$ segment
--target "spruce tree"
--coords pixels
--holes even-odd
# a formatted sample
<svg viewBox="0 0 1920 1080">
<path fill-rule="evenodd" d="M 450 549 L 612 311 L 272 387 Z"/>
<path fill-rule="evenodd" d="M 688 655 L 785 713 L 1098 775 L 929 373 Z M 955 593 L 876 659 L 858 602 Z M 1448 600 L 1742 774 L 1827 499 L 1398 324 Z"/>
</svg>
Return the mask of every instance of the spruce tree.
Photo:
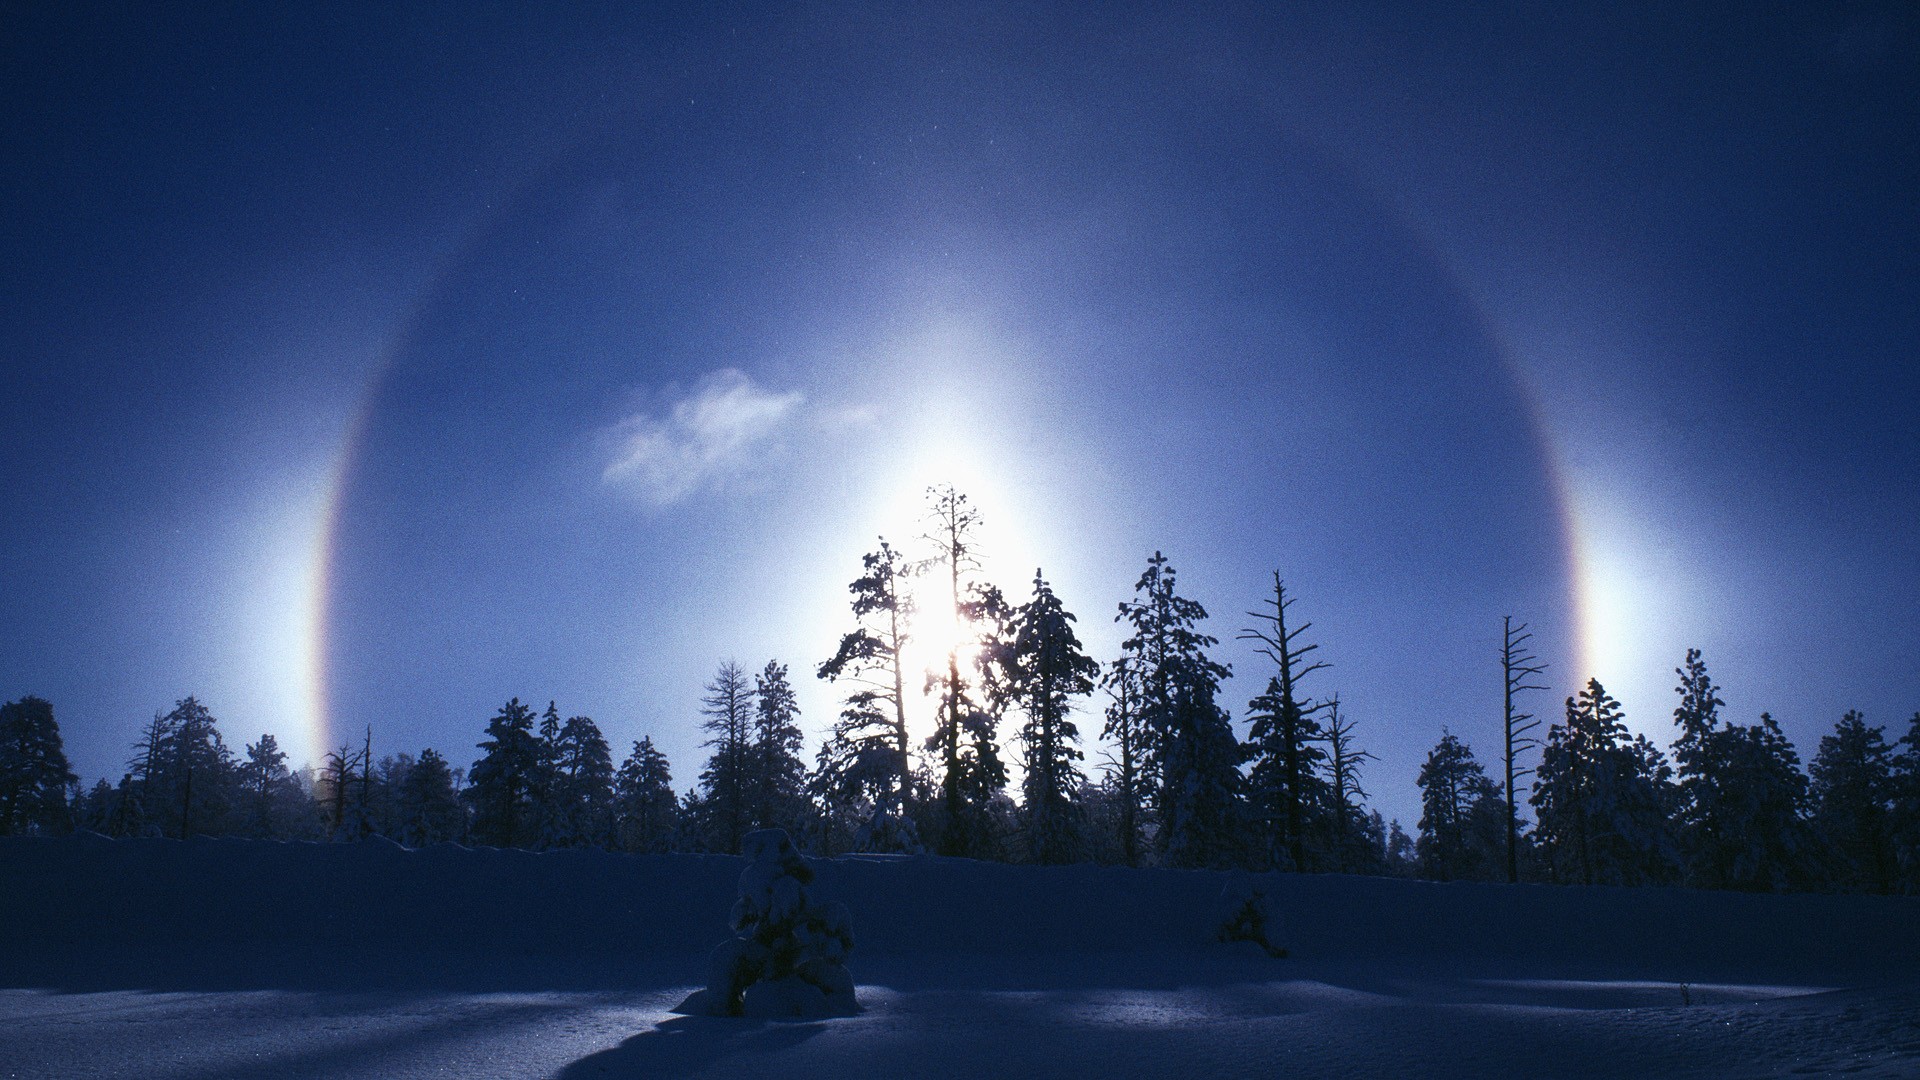
<svg viewBox="0 0 1920 1080">
<path fill-rule="evenodd" d="M 713 751 L 700 777 L 703 803 L 705 807 L 708 845 L 725 854 L 739 854 L 741 838 L 750 830 L 751 804 L 754 788 L 751 774 L 754 695 L 746 673 L 735 661 L 723 661 L 702 700 L 703 728 L 713 736 L 703 743 Z"/>
<path fill-rule="evenodd" d="M 1327 793 L 1316 772 L 1325 755 L 1313 745 L 1326 737 L 1317 720 L 1324 705 L 1303 698 L 1300 683 L 1309 675 L 1329 665 L 1307 659 L 1318 647 L 1299 640 L 1312 624 L 1302 622 L 1289 630 L 1287 618 L 1294 599 L 1288 596 L 1277 570 L 1273 575 L 1273 597 L 1265 601 L 1271 611 L 1246 613 L 1264 625 L 1242 630 L 1240 638 L 1257 642 L 1257 650 L 1276 666 L 1264 692 L 1248 703 L 1251 722 L 1248 746 L 1253 762 L 1249 783 L 1255 810 L 1263 827 L 1269 860 L 1276 866 L 1298 870 L 1309 869 L 1308 834 L 1327 804 Z"/>
<path fill-rule="evenodd" d="M 0 835 L 27 832 L 61 834 L 72 828 L 69 791 L 79 783 L 68 763 L 50 701 L 30 696 L 0 706 Z"/>
<path fill-rule="evenodd" d="M 532 800 L 540 766 L 541 750 L 534 729 L 535 719 L 532 710 L 516 698 L 511 699 L 489 723 L 484 740 L 477 745 L 484 753 L 470 770 L 465 798 L 473 810 L 471 834 L 476 843 L 499 847 L 529 846 L 535 838 Z"/>
<path fill-rule="evenodd" d="M 679 825 L 679 800 L 674 791 L 668 759 L 653 745 L 650 736 L 635 742 L 630 755 L 620 766 L 615 778 L 615 804 L 618 845 L 623 851 L 658 854 L 670 850 Z"/>
<path fill-rule="evenodd" d="M 1028 856 L 1042 864 L 1072 861 L 1077 852 L 1080 821 L 1074 799 L 1085 778 L 1075 763 L 1084 756 L 1076 745 L 1079 733 L 1071 718 L 1074 700 L 1092 693 L 1100 666 L 1083 652 L 1072 625 L 1075 620 L 1036 568 L 1033 597 L 1016 612 L 1013 622 L 1009 670 L 1009 695 L 1027 715 L 1020 737 L 1024 748 L 1024 823 Z"/>
<path fill-rule="evenodd" d="M 1815 826 L 1831 850 L 1834 885 L 1854 891 L 1891 892 L 1897 878 L 1890 807 L 1893 794 L 1893 756 L 1881 729 L 1868 727 L 1861 713 L 1849 709 L 1831 734 L 1823 737 L 1810 770 Z"/>
<path fill-rule="evenodd" d="M 1242 749 L 1235 739 L 1227 715 L 1216 703 L 1219 682 L 1231 672 L 1206 654 L 1218 641 L 1195 628 L 1207 615 L 1201 604 L 1178 595 L 1175 572 L 1164 555 L 1156 551 L 1136 584 L 1134 601 L 1121 603 L 1116 621 L 1128 622 L 1133 634 L 1121 644 L 1124 651 L 1140 669 L 1142 690 L 1142 721 L 1151 739 L 1158 768 L 1157 807 L 1160 824 L 1157 843 L 1167 864 L 1180 867 L 1213 867 L 1231 865 L 1241 852 L 1244 831 L 1240 803 Z"/>
</svg>

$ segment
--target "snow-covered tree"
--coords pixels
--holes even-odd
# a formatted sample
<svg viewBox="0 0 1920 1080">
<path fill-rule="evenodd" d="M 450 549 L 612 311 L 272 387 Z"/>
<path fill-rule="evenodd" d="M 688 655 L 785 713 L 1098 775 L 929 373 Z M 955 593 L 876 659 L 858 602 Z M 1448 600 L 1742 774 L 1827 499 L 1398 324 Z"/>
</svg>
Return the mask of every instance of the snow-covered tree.
<svg viewBox="0 0 1920 1080">
<path fill-rule="evenodd" d="M 678 825 L 680 805 L 673 788 L 668 759 L 653 745 L 650 736 L 634 742 L 631 754 L 619 768 L 615 782 L 615 808 L 617 837 L 619 849 L 632 852 L 661 853 L 670 850 Z"/>
<path fill-rule="evenodd" d="M 178 701 L 174 710 L 157 720 L 158 744 L 147 751 L 152 756 L 147 777 L 145 807 L 165 834 L 183 837 L 198 834 L 219 835 L 227 831 L 238 789 L 234 758 L 221 737 L 214 716 L 193 696 Z"/>
<path fill-rule="evenodd" d="M 754 707 L 751 754 L 752 800 L 750 819 L 755 828 L 785 828 L 797 831 L 805 815 L 806 766 L 798 754 L 804 741 L 799 721 L 800 708 L 785 665 L 772 660 L 755 676 Z"/>
<path fill-rule="evenodd" d="M 258 838 L 297 838 L 312 835 L 316 830 L 313 804 L 305 797 L 286 763 L 286 754 L 280 750 L 274 735 L 262 734 L 260 741 L 245 746 L 245 758 L 239 767 L 244 800 L 245 833 Z"/>
<path fill-rule="evenodd" d="M 472 766 L 465 798 L 473 808 L 471 832 L 476 843 L 502 847 L 530 846 L 534 838 L 533 797 L 542 755 L 534 728 L 535 719 L 532 710 L 514 697 L 491 719 L 485 733 L 488 737 L 478 744 L 484 755 Z"/>
<path fill-rule="evenodd" d="M 1071 719 L 1074 701 L 1093 692 L 1100 665 L 1084 653 L 1072 627 L 1074 620 L 1037 568 L 1032 598 L 1018 609 L 1013 619 L 1008 692 L 1028 718 L 1019 735 L 1024 749 L 1024 835 L 1029 858 L 1042 864 L 1072 861 L 1077 853 L 1082 824 L 1075 797 L 1085 780 L 1076 763 L 1084 757 L 1077 746 L 1078 729 Z"/>
<path fill-rule="evenodd" d="M 25 832 L 64 833 L 71 827 L 70 792 L 78 782 L 68 763 L 50 701 L 30 696 L 0 706 L 0 835 Z"/>
<path fill-rule="evenodd" d="M 1465 743 L 1444 730 L 1441 739 L 1429 754 L 1416 779 L 1422 793 L 1422 816 L 1418 824 L 1419 836 L 1415 846 L 1422 875 L 1437 880 L 1490 880 L 1496 876 L 1503 853 L 1506 810 L 1499 792 Z"/>
<path fill-rule="evenodd" d="M 1132 633 L 1121 647 L 1141 676 L 1141 720 L 1151 739 L 1159 768 L 1157 802 L 1160 827 L 1156 842 L 1167 864 L 1188 868 L 1232 865 L 1243 849 L 1244 824 L 1239 803 L 1242 751 L 1232 732 L 1227 714 L 1216 703 L 1219 682 L 1231 672 L 1206 654 L 1218 640 L 1198 631 L 1197 624 L 1208 616 L 1202 604 L 1178 595 L 1175 571 L 1157 550 L 1135 586 L 1135 600 L 1120 604 L 1116 620 L 1129 623 Z"/>
<path fill-rule="evenodd" d="M 1670 769 L 1660 751 L 1642 737 L 1629 739 L 1620 707 L 1594 678 L 1578 696 L 1567 698 L 1565 723 L 1551 726 L 1538 770 L 1532 800 L 1538 820 L 1536 835 L 1555 879 L 1590 884 L 1645 884 L 1666 882 L 1677 870 L 1678 858 L 1668 826 Z"/>
<path fill-rule="evenodd" d="M 400 785 L 397 800 L 399 812 L 399 840 L 407 845 L 416 846 L 461 839 L 465 831 L 465 815 L 456 793 L 453 773 L 445 759 L 433 749 L 427 747 L 412 765 Z"/>
<path fill-rule="evenodd" d="M 814 874 L 783 829 L 757 830 L 744 837 L 744 849 L 750 860 L 740 877 L 739 894 L 728 921 L 733 935 L 713 950 L 709 985 L 680 1008 L 714 1015 L 788 1019 L 803 1019 L 851 1015 L 858 1011 L 854 983 L 843 963 L 853 947 L 849 913 L 843 903 L 815 904 L 807 893 Z"/>
<path fill-rule="evenodd" d="M 1831 734 L 1823 737 L 1810 769 L 1815 828 L 1828 844 L 1833 864 L 1832 881 L 1841 888 L 1860 891 L 1891 892 L 1896 880 L 1897 858 L 1894 851 L 1890 805 L 1893 794 L 1893 755 L 1880 728 L 1868 727 L 1861 713 L 1849 709 Z"/>
<path fill-rule="evenodd" d="M 1264 691 L 1249 702 L 1250 727 L 1248 749 L 1253 763 L 1248 782 L 1251 802 L 1264 836 L 1267 858 L 1278 867 L 1301 870 L 1310 869 L 1309 837 L 1314 825 L 1324 816 L 1330 799 L 1317 770 L 1326 757 L 1314 744 L 1326 736 L 1317 719 L 1325 705 L 1303 698 L 1301 683 L 1309 675 L 1329 665 L 1308 658 L 1319 646 L 1299 640 L 1312 624 L 1298 623 L 1289 629 L 1287 618 L 1293 603 L 1277 570 L 1273 575 L 1273 595 L 1263 603 L 1271 610 L 1247 613 L 1261 625 L 1242 630 L 1240 638 L 1257 642 L 1257 650 L 1275 665 Z"/>
<path fill-rule="evenodd" d="M 551 812 L 547 816 L 545 845 L 559 847 L 611 847 L 613 843 L 613 790 L 614 770 L 610 749 L 598 726 L 587 716 L 568 717 L 554 737 L 550 763 Z"/>
</svg>

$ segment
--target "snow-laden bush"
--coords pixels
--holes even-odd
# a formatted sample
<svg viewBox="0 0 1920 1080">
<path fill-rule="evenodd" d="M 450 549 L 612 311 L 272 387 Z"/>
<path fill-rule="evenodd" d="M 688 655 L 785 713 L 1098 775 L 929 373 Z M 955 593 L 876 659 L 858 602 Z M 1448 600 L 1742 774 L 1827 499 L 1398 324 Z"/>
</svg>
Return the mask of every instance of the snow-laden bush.
<svg viewBox="0 0 1920 1080">
<path fill-rule="evenodd" d="M 814 875 L 783 829 L 753 831 L 743 838 L 743 852 L 751 861 L 740 877 L 739 895 L 731 914 L 732 935 L 712 952 L 709 985 L 683 1004 L 681 1011 L 727 1016 L 797 1019 L 853 1015 L 858 1009 L 852 979 L 843 962 L 854 944 L 847 909 L 842 903 L 814 904 L 806 891 Z"/>
</svg>

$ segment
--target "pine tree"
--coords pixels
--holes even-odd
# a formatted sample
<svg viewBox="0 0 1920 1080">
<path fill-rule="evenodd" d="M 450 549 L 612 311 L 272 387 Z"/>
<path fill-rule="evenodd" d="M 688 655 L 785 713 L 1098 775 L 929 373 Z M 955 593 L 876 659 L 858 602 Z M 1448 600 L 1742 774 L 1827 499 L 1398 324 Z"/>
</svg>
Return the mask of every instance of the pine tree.
<svg viewBox="0 0 1920 1080">
<path fill-rule="evenodd" d="M 63 834 L 72 827 L 68 793 L 79 783 L 68 763 L 50 701 L 30 696 L 0 706 L 0 835 L 27 832 Z"/>
<path fill-rule="evenodd" d="M 535 718 L 531 709 L 516 698 L 511 699 L 489 722 L 486 739 L 477 745 L 484 755 L 471 768 L 465 799 L 473 809 L 471 835 L 478 844 L 500 847 L 525 847 L 535 839 L 533 797 L 542 753 L 534 729 Z"/>
<path fill-rule="evenodd" d="M 1264 828 L 1268 857 L 1274 865 L 1297 870 L 1309 869 L 1308 833 L 1328 797 L 1316 771 L 1325 756 L 1312 744 L 1326 737 L 1317 720 L 1323 705 L 1303 699 L 1299 684 L 1309 675 L 1329 665 L 1306 659 L 1318 645 L 1298 643 L 1311 624 L 1303 623 L 1290 630 L 1287 625 L 1288 609 L 1293 605 L 1276 570 L 1272 599 L 1265 601 L 1272 611 L 1246 613 L 1266 625 L 1242 630 L 1239 638 L 1259 642 L 1257 650 L 1276 665 L 1265 691 L 1250 702 L 1249 748 L 1254 762 L 1249 782 L 1256 811 Z"/>
<path fill-rule="evenodd" d="M 1672 772 L 1659 751 L 1642 737 L 1629 739 L 1619 706 L 1595 679 L 1576 697 L 1566 699 L 1566 724 L 1551 726 L 1537 773 L 1532 801 L 1537 817 L 1536 833 L 1556 880 L 1575 880 L 1585 884 L 1645 884 L 1665 882 L 1679 861 L 1667 826 L 1672 799 L 1666 790 Z"/>
<path fill-rule="evenodd" d="M 703 801 L 708 813 L 707 821 L 709 844 L 725 854 L 739 854 L 741 838 L 749 831 L 753 789 L 751 769 L 754 699 L 746 673 L 736 662 L 729 660 L 722 663 L 702 700 L 703 728 L 713 735 L 704 745 L 714 750 L 701 777 Z"/>
<path fill-rule="evenodd" d="M 820 665 L 816 675 L 833 683 L 846 678 L 854 688 L 820 756 L 814 789 L 831 805 L 847 805 L 864 799 L 875 812 L 890 808 L 904 814 L 911 795 L 912 774 L 905 711 L 903 656 L 914 611 L 905 583 L 916 569 L 882 539 L 878 550 L 863 557 L 864 574 L 849 585 L 857 628 L 842 637 L 834 656 Z"/>
<path fill-rule="evenodd" d="M 425 749 L 407 772 L 400 786 L 398 800 L 400 818 L 399 837 L 402 843 L 416 847 L 434 843 L 460 840 L 464 832 L 465 816 L 456 794 L 453 773 L 444 758 L 432 749 Z"/>
<path fill-rule="evenodd" d="M 673 788 L 668 759 L 653 745 L 650 736 L 634 742 L 631 754 L 620 766 L 615 781 L 616 830 L 620 849 L 628 852 L 663 853 L 670 849 L 678 828 L 680 805 Z"/>
<path fill-rule="evenodd" d="M 1074 797 L 1086 780 L 1075 763 L 1084 757 L 1076 745 L 1079 731 L 1070 718 L 1074 700 L 1092 693 L 1100 666 L 1083 652 L 1072 625 L 1074 620 L 1036 568 L 1033 597 L 1015 613 L 1009 669 L 1009 694 L 1028 717 L 1021 731 L 1025 769 L 1024 787 L 1026 848 L 1032 860 L 1044 864 L 1070 861 L 1077 851 L 1080 824 Z"/>
<path fill-rule="evenodd" d="M 1515 783 L 1535 771 L 1518 764 L 1519 755 L 1539 748 L 1539 740 L 1531 734 L 1541 723 L 1533 714 L 1519 710 L 1516 699 L 1520 693 L 1546 690 L 1547 686 L 1531 681 L 1545 674 L 1546 666 L 1527 647 L 1532 636 L 1525 622 L 1515 626 L 1512 616 L 1504 616 L 1501 661 L 1503 676 L 1503 733 L 1504 799 L 1507 812 L 1505 827 L 1506 878 L 1511 884 L 1519 881 L 1520 827 Z"/>
<path fill-rule="evenodd" d="M 1893 792 L 1893 756 L 1881 729 L 1867 727 L 1862 714 L 1849 709 L 1831 735 L 1823 736 L 1810 770 L 1815 826 L 1830 847 L 1834 863 L 1833 882 L 1844 889 L 1889 893 L 1895 884 L 1897 859 L 1894 852 L 1890 810 Z"/>
<path fill-rule="evenodd" d="M 806 766 L 798 754 L 804 741 L 799 721 L 800 709 L 785 666 L 771 659 L 755 678 L 751 763 L 753 786 L 750 820 L 754 828 L 782 828 L 797 836 L 804 813 Z"/>
<path fill-rule="evenodd" d="M 1243 827 L 1239 804 L 1241 751 L 1225 713 L 1216 703 L 1219 681 L 1231 673 L 1205 653 L 1218 642 L 1195 628 L 1207 615 L 1201 604 L 1177 595 L 1175 572 L 1164 555 L 1156 551 L 1135 587 L 1135 600 L 1121 604 L 1116 620 L 1130 623 L 1133 633 L 1121 646 L 1140 670 L 1142 685 L 1142 721 L 1152 741 L 1159 769 L 1157 806 L 1161 827 L 1156 841 L 1167 864 L 1180 867 L 1212 867 L 1232 864 L 1242 848 Z"/>
<path fill-rule="evenodd" d="M 1498 791 L 1468 746 L 1449 732 L 1444 732 L 1440 741 L 1429 754 L 1416 780 L 1422 791 L 1422 809 L 1416 851 L 1423 875 L 1438 880 L 1491 880 L 1502 851 L 1505 814 Z"/>
</svg>

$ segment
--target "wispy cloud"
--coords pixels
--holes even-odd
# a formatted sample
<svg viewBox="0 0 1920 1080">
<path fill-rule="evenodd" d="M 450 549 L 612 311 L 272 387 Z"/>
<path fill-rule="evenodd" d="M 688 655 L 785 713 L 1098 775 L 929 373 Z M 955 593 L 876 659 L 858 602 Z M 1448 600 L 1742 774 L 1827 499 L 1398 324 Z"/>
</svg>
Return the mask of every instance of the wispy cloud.
<svg viewBox="0 0 1920 1080">
<path fill-rule="evenodd" d="M 711 373 L 690 393 L 671 401 L 663 415 L 645 414 L 631 416 L 608 429 L 611 457 L 602 479 L 635 493 L 656 505 L 672 504 L 703 489 L 716 488 L 745 473 L 775 446 L 779 434 L 800 408 L 803 396 L 797 392 L 776 393 L 759 386 L 746 373 L 730 368 Z"/>
</svg>

